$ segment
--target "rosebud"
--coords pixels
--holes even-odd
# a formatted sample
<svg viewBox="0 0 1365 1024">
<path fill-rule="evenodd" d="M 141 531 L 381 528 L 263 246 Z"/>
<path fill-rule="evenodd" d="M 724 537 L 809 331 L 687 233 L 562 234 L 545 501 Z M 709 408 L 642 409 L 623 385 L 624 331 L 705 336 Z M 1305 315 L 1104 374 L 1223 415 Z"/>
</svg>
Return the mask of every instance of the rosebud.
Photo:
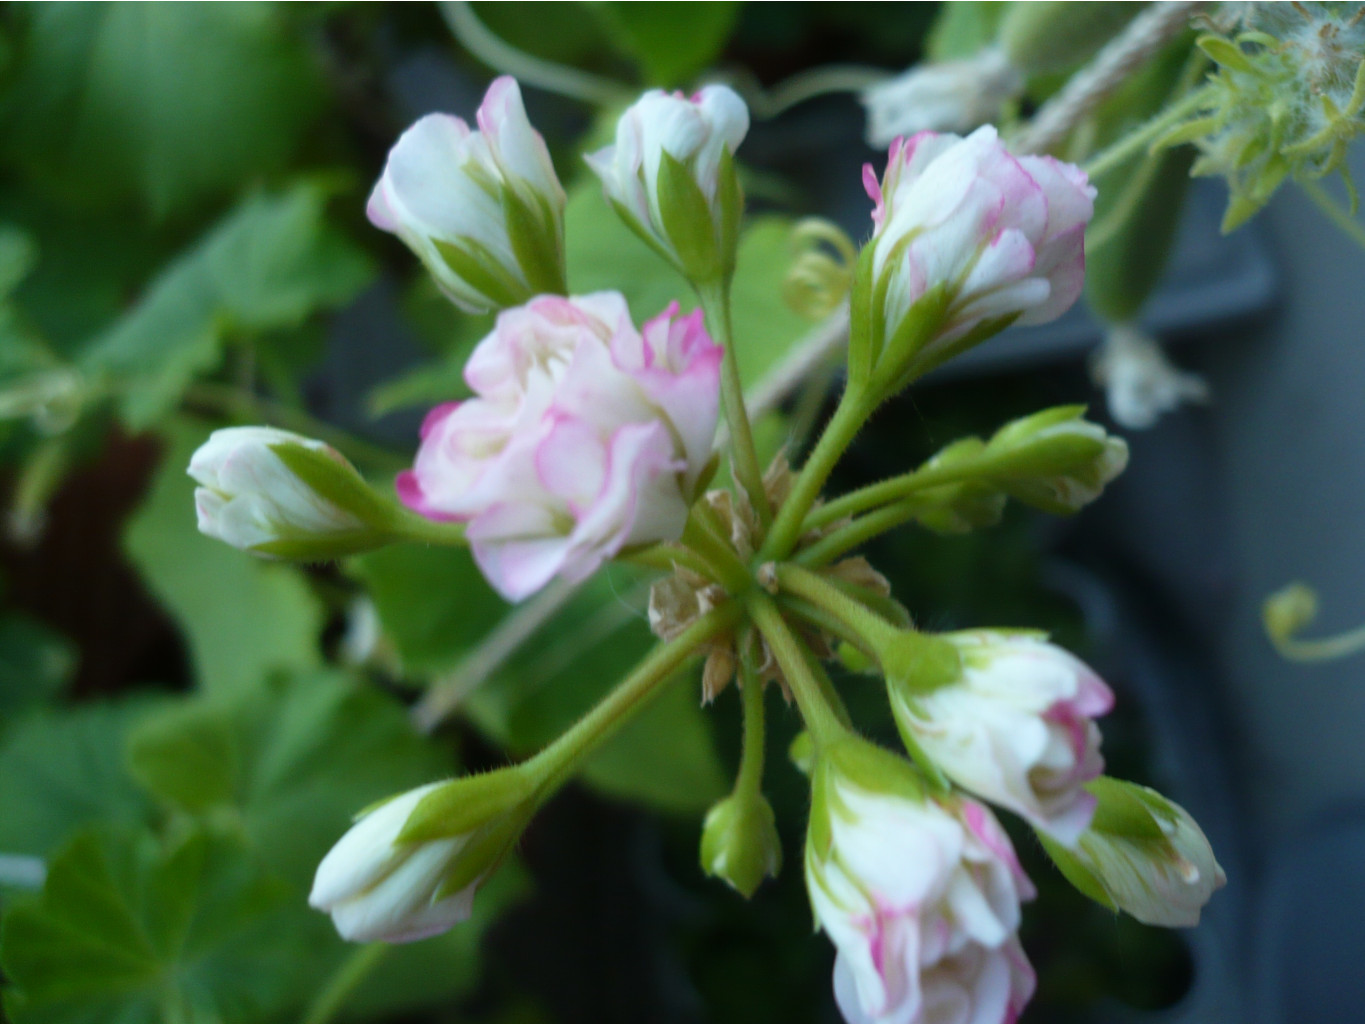
<svg viewBox="0 0 1365 1024">
<path fill-rule="evenodd" d="M 195 502 L 200 532 L 242 550 L 266 557 L 305 559 L 326 559 L 374 548 L 395 539 L 395 510 L 370 489 L 351 464 L 330 447 L 318 441 L 269 427 L 237 427 L 216 430 L 192 457 L 187 473 L 196 481 Z"/>
<path fill-rule="evenodd" d="M 703 826 L 700 854 L 703 870 L 710 876 L 720 878 L 746 898 L 750 898 L 766 877 L 776 877 L 781 868 L 782 850 L 772 807 L 761 794 L 743 795 L 736 793 L 716 803 L 708 813 Z"/>
<path fill-rule="evenodd" d="M 869 381 L 887 395 L 962 350 L 1016 322 L 1036 325 L 1056 318 L 1068 309 L 1081 292 L 1084 272 L 1083 231 L 1093 212 L 1094 191 L 1081 169 L 1048 157 L 1011 155 L 988 125 L 963 138 L 924 132 L 892 144 L 885 173 L 879 184 L 870 165 L 864 168 L 864 183 L 875 204 L 873 237 L 860 259 L 853 292 L 850 373 L 854 381 Z"/>
<path fill-rule="evenodd" d="M 860 96 L 868 116 L 866 135 L 868 144 L 877 147 L 887 146 L 897 137 L 923 131 L 969 131 L 985 123 L 997 121 L 1006 105 L 1022 94 L 1025 83 L 1024 77 L 1002 50 L 991 46 L 968 58 L 919 65 L 896 77 L 868 88 Z"/>
<path fill-rule="evenodd" d="M 1145 924 L 1168 927 L 1195 927 L 1199 922 L 1201 909 L 1227 880 L 1202 830 L 1183 808 L 1148 788 L 1102 776 L 1087 786 L 1100 801 L 1093 821 L 1074 849 L 1064 849 L 1043 835 L 1044 846 L 1067 878 L 1085 895 L 1112 909 L 1122 910 Z"/>
<path fill-rule="evenodd" d="M 464 376 L 477 397 L 463 403 L 439 406 L 427 416 L 414 469 L 398 477 L 399 498 L 428 518 L 469 522 L 467 533 L 476 561 L 492 585 L 509 600 L 523 599 L 558 575 L 572 582 L 584 579 L 624 546 L 678 539 L 711 453 L 718 412 L 720 351 L 702 327 L 700 311 L 679 317 L 676 303 L 637 330 L 619 292 L 568 298 L 545 296 L 499 315 L 495 329 L 472 353 Z"/>
<path fill-rule="evenodd" d="M 989 478 L 1015 499 L 1054 514 L 1071 514 L 1098 497 L 1104 487 L 1126 468 L 1130 451 L 1125 440 L 1108 434 L 1101 426 L 1083 419 L 1084 406 L 1060 406 L 1006 424 L 988 442 L 985 454 L 990 461 Z"/>
<path fill-rule="evenodd" d="M 470 917 L 475 892 L 507 854 L 521 833 L 530 814 L 529 790 L 515 769 L 423 786 L 393 798 L 366 812 L 320 862 L 309 899 L 310 906 L 330 914 L 341 937 L 351 941 L 409 942 L 444 932 Z"/>
<path fill-rule="evenodd" d="M 883 660 L 895 719 L 907 743 L 956 784 L 982 798 L 1017 813 L 1064 844 L 1072 845 L 1089 823 L 1096 801 L 1082 786 L 1101 774 L 1100 733 L 1092 719 L 1111 710 L 1113 694 L 1095 673 L 1069 653 L 1033 635 L 972 631 L 927 637 L 907 632 L 900 634 L 906 648 L 927 647 L 938 657 L 929 676 L 906 658 Z M 940 664 L 949 664 L 943 644 L 951 645 L 960 668 L 947 684 Z"/>
<path fill-rule="evenodd" d="M 1014 935 L 1020 920 L 1020 901 L 1034 895 L 1005 834 L 987 809 L 970 801 L 927 799 L 907 763 L 860 741 L 850 741 L 822 751 L 812 779 L 813 800 L 806 852 L 806 880 L 816 920 L 838 948 L 833 978 L 836 1001 L 849 1024 L 927 1020 L 933 1008 L 949 1004 L 959 1011 L 955 1019 L 994 1022 L 1014 1019 L 1032 995 L 1035 977 Z"/>
<path fill-rule="evenodd" d="M 648 92 L 620 117 L 614 144 L 586 157 L 588 164 L 602 181 L 606 198 L 631 229 L 695 283 L 711 283 L 728 278 L 733 269 L 742 197 L 732 156 L 749 129 L 749 114 L 741 98 L 726 86 L 714 85 L 705 87 L 689 99 L 680 93 Z"/>
<path fill-rule="evenodd" d="M 563 222 L 566 197 L 556 175 L 543 139 L 529 124 L 516 80 L 500 76 L 490 86 L 477 114 L 478 131 L 472 131 L 463 119 L 445 114 L 428 114 L 408 129 L 394 146 L 368 204 L 367 213 L 374 225 L 398 235 L 426 265 L 445 294 L 461 308 L 473 314 L 516 305 L 539 293 L 565 293 Z"/>
</svg>

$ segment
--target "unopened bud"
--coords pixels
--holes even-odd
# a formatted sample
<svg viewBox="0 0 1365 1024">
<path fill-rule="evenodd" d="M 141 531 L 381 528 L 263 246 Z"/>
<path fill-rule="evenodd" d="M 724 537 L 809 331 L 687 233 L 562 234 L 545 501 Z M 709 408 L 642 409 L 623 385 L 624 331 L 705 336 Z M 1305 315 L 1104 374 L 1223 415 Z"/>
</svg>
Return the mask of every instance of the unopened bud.
<svg viewBox="0 0 1365 1024">
<path fill-rule="evenodd" d="M 216 430 L 192 457 L 187 473 L 200 485 L 194 493 L 200 531 L 241 550 L 265 557 L 316 560 L 333 558 L 377 547 L 395 539 L 394 526 L 402 513 L 373 492 L 352 465 L 329 446 L 315 440 L 269 427 L 241 427 Z"/>
<path fill-rule="evenodd" d="M 1086 785 L 1099 802 L 1092 823 L 1073 849 L 1064 849 L 1046 835 L 1039 835 L 1059 869 L 1082 893 L 1111 908 L 1124 911 L 1145 924 L 1169 927 L 1192 927 L 1198 924 L 1202 908 L 1227 879 L 1201 829 L 1183 808 L 1150 789 L 1103 776 Z"/>
<path fill-rule="evenodd" d="M 1095 499 L 1107 484 L 1126 468 L 1129 448 L 1124 440 L 1108 434 L 1102 427 L 1083 419 L 1084 406 L 1060 406 L 1011 422 L 1001 429 L 987 442 L 986 453 L 991 459 L 990 477 L 1008 494 L 1025 503 L 1054 514 L 1071 514 Z"/>
<path fill-rule="evenodd" d="M 704 821 L 700 853 L 703 870 L 710 876 L 720 878 L 746 898 L 750 898 L 765 878 L 778 876 L 782 860 L 781 842 L 776 828 L 774 812 L 766 799 L 760 794 L 747 795 L 736 793 L 714 805 Z"/>
</svg>

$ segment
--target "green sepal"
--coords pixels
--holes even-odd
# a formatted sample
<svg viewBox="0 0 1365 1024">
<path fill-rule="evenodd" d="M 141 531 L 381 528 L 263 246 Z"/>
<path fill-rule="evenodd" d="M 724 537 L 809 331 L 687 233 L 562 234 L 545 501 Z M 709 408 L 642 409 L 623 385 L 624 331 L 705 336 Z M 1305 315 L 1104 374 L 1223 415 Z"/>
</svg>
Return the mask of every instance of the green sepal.
<svg viewBox="0 0 1365 1024">
<path fill-rule="evenodd" d="M 297 478 L 321 498 L 379 531 L 390 531 L 399 515 L 399 508 L 372 489 L 349 462 L 327 451 L 295 443 L 281 442 L 269 446 L 271 450 Z"/>
<path fill-rule="evenodd" d="M 501 266 L 483 246 L 470 238 L 461 238 L 457 245 L 433 238 L 433 244 L 450 271 L 486 298 L 492 308 L 506 308 L 520 305 L 533 296 L 532 290 Z"/>
<path fill-rule="evenodd" d="M 874 247 L 869 243 L 862 248 L 855 263 L 850 299 L 850 325 L 848 355 L 848 370 L 850 383 L 857 385 L 870 383 L 878 349 L 875 311 L 873 307 L 874 282 L 872 276 Z"/>
<path fill-rule="evenodd" d="M 498 868 L 515 846 L 529 819 L 529 814 L 510 814 L 501 820 L 479 830 L 469 838 L 454 857 L 433 898 L 437 901 L 456 894 L 485 878 Z"/>
<path fill-rule="evenodd" d="M 250 549 L 252 553 L 275 559 L 308 563 L 322 563 L 374 550 L 396 542 L 401 538 L 390 533 L 370 530 L 359 530 L 333 533 L 318 537 L 300 536 L 296 538 L 274 540 L 255 545 Z"/>
<path fill-rule="evenodd" d="M 470 834 L 489 825 L 494 819 L 512 814 L 520 806 L 530 803 L 534 787 L 523 770 L 513 767 L 455 779 L 428 793 L 413 809 L 397 838 L 399 844 L 422 842 Z"/>
<path fill-rule="evenodd" d="M 728 280 L 733 276 L 745 199 L 733 156 L 728 148 L 723 148 L 718 173 L 716 201 L 719 217 L 719 246 L 722 280 Z"/>
<path fill-rule="evenodd" d="M 1222 67 L 1241 72 L 1255 74 L 1257 69 L 1244 51 L 1230 40 L 1214 35 L 1207 35 L 1197 38 L 1196 44 L 1209 58 Z"/>
<path fill-rule="evenodd" d="M 914 380 L 924 375 L 958 355 L 997 335 L 1013 324 L 1020 314 L 1011 314 L 1004 317 L 985 320 L 959 338 L 942 347 L 932 347 L 921 354 L 894 385 L 894 391 L 901 391 Z"/>
<path fill-rule="evenodd" d="M 657 186 L 657 200 L 662 228 L 672 247 L 684 275 L 695 284 L 709 283 L 722 279 L 723 269 L 717 246 L 717 230 L 709 204 L 688 167 L 665 150 L 661 154 Z"/>
<path fill-rule="evenodd" d="M 877 357 L 872 383 L 887 398 L 908 383 L 907 374 L 919 366 L 917 356 L 943 328 L 944 318 L 952 298 L 946 283 L 940 282 L 915 300 Z M 885 298 L 883 294 L 879 303 L 874 297 L 874 309 L 884 309 Z M 913 375 L 917 376 L 925 371 L 921 369 Z M 877 318 L 884 320 L 884 313 Z"/>
<path fill-rule="evenodd" d="M 854 645 L 846 641 L 840 641 L 836 651 L 836 655 L 839 661 L 847 670 L 859 674 L 880 674 L 880 669 L 875 660 Z"/>
<path fill-rule="evenodd" d="M 506 228 L 513 253 L 534 294 L 567 295 L 563 248 L 557 236 L 555 221 L 547 205 L 536 196 L 540 210 L 533 210 L 509 184 L 504 181 L 500 196 Z"/>
<path fill-rule="evenodd" d="M 649 227 L 638 219 L 626 206 L 612 198 L 607 197 L 608 204 L 627 227 L 652 250 L 671 266 L 683 272 L 675 255 L 666 247 Z"/>
<path fill-rule="evenodd" d="M 918 801 L 924 798 L 924 789 L 912 765 L 902 757 L 860 737 L 852 736 L 819 750 L 816 771 L 836 771 L 855 786 L 872 794 L 887 795 Z"/>
<path fill-rule="evenodd" d="M 877 653 L 888 687 L 900 687 L 908 695 L 927 693 L 960 680 L 963 672 L 962 657 L 956 645 L 943 638 L 906 629 L 896 632 L 892 639 L 879 645 Z"/>
<path fill-rule="evenodd" d="M 1163 797 L 1148 788 L 1106 776 L 1100 776 L 1085 785 L 1085 789 L 1097 798 L 1098 804 L 1089 829 L 1094 832 L 1104 833 L 1128 840 L 1167 842 L 1167 836 L 1159 821 L 1163 818 L 1170 822 L 1176 821 L 1178 816 Z"/>
<path fill-rule="evenodd" d="M 777 877 L 782 861 L 782 851 L 773 810 L 762 794 L 735 793 L 714 805 L 705 818 L 699 852 L 702 869 L 708 876 L 720 878 L 748 900 L 766 877 Z"/>
<path fill-rule="evenodd" d="M 804 775 L 810 777 L 814 769 L 816 757 L 814 739 L 808 730 L 800 730 L 793 739 L 788 749 L 788 757 L 794 767 Z"/>
<path fill-rule="evenodd" d="M 1064 877 L 1083 895 L 1109 910 L 1117 912 L 1119 908 L 1108 895 L 1101 881 L 1074 853 L 1043 832 L 1035 832 L 1047 853 Z"/>
</svg>

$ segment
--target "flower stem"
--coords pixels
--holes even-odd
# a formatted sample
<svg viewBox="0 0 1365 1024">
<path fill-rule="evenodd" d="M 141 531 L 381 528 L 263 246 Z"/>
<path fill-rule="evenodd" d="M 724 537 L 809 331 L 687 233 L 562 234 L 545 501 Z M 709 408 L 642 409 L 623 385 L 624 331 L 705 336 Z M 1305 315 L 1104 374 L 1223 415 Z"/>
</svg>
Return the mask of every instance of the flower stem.
<svg viewBox="0 0 1365 1024">
<path fill-rule="evenodd" d="M 803 528 L 811 529 L 827 525 L 840 519 L 900 500 L 925 489 L 959 482 L 987 475 L 992 468 L 994 456 L 983 454 L 975 458 L 965 459 L 943 466 L 928 466 L 852 491 L 817 508 L 807 518 Z"/>
<path fill-rule="evenodd" d="M 763 685 L 755 672 L 751 655 L 746 654 L 740 658 L 740 692 L 743 705 L 743 730 L 741 758 L 734 789 L 737 795 L 753 797 L 761 794 L 765 752 L 765 714 Z"/>
<path fill-rule="evenodd" d="M 692 549 L 677 543 L 658 543 L 619 554 L 617 560 L 670 573 L 679 566 L 710 578 L 714 578 L 715 573 L 710 564 Z"/>
<path fill-rule="evenodd" d="M 697 292 L 707 323 L 714 338 L 722 346 L 721 387 L 722 404 L 731 441 L 734 476 L 747 493 L 764 529 L 772 520 L 772 510 L 765 490 L 749 417 L 745 406 L 742 386 L 732 334 L 729 287 L 728 282 L 710 285 L 698 285 Z"/>
<path fill-rule="evenodd" d="M 811 669 L 806 646 L 790 628 L 772 599 L 763 590 L 754 590 L 746 600 L 751 618 L 758 627 L 781 668 L 812 738 L 818 747 L 827 745 L 846 735 L 849 731 L 825 696 L 819 681 Z"/>
<path fill-rule="evenodd" d="M 465 533 L 466 527 L 464 523 L 441 522 L 404 510 L 401 516 L 396 517 L 395 531 L 401 540 L 424 542 L 444 546 L 467 547 L 468 543 Z"/>
<path fill-rule="evenodd" d="M 682 542 L 709 566 L 706 575 L 715 579 L 732 594 L 741 594 L 752 585 L 752 575 L 735 552 L 719 533 L 710 507 L 703 500 L 695 504 L 683 532 Z"/>
<path fill-rule="evenodd" d="M 1209 94 L 1208 88 L 1202 87 L 1190 91 L 1143 124 L 1118 140 L 1087 162 L 1082 169 L 1091 179 L 1097 178 L 1120 166 L 1146 148 L 1160 136 L 1207 101 Z"/>
<path fill-rule="evenodd" d="M 901 630 L 846 593 L 835 584 L 816 573 L 793 564 L 784 564 L 777 567 L 777 580 L 783 590 L 809 601 L 842 622 L 855 634 L 863 638 L 860 647 L 875 651 L 887 642 L 893 641 Z"/>
<path fill-rule="evenodd" d="M 539 776 L 537 786 L 542 798 L 547 797 L 568 780 L 577 768 L 624 724 L 640 711 L 685 664 L 699 657 L 708 641 L 736 624 L 744 608 L 732 600 L 702 615 L 672 640 L 659 645 L 601 701 L 572 727 L 524 764 L 524 768 L 534 776 Z"/>
<path fill-rule="evenodd" d="M 336 1018 L 353 992 L 380 963 L 392 947 L 388 943 L 376 942 L 359 946 L 342 962 L 310 1005 L 303 1019 L 303 1024 L 328 1024 Z"/>
<path fill-rule="evenodd" d="M 859 545 L 912 519 L 925 507 L 911 498 L 883 507 L 860 517 L 821 538 L 815 543 L 799 552 L 795 557 L 795 561 L 804 566 L 819 566 L 828 564 Z"/>
<path fill-rule="evenodd" d="M 821 490 L 838 461 L 865 422 L 870 412 L 861 389 L 845 391 L 833 416 L 804 465 L 788 498 L 784 503 L 763 546 L 760 561 L 779 560 L 788 556 L 795 547 L 803 531 L 806 517 L 818 498 Z"/>
</svg>

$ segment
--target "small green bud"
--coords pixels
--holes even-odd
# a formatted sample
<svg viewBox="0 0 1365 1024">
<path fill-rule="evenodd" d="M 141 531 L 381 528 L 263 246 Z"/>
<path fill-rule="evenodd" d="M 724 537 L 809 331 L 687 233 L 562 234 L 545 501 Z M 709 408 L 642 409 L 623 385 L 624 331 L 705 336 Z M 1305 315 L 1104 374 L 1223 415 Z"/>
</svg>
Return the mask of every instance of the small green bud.
<svg viewBox="0 0 1365 1024">
<path fill-rule="evenodd" d="M 1006 493 L 1027 504 L 1055 514 L 1071 514 L 1098 497 L 1104 487 L 1126 468 L 1129 448 L 1123 439 L 1111 436 L 1102 427 L 1083 419 L 1084 406 L 1061 406 L 1011 422 L 999 430 L 987 444 L 986 452 L 990 460 L 989 477 Z"/>
<path fill-rule="evenodd" d="M 1070 850 L 1040 831 L 1039 836 L 1057 866 L 1079 891 L 1107 907 L 1124 911 L 1145 924 L 1169 927 L 1193 927 L 1198 923 L 1201 909 L 1227 879 L 1201 829 L 1184 809 L 1148 788 L 1102 776 L 1085 786 L 1099 801 L 1091 826 Z"/>
<path fill-rule="evenodd" d="M 720 878 L 746 898 L 750 898 L 765 878 L 778 876 L 782 861 L 781 843 L 776 829 L 774 812 L 766 799 L 760 794 L 747 795 L 736 793 L 714 805 L 705 819 L 700 846 L 701 867 L 709 876 Z"/>
</svg>

